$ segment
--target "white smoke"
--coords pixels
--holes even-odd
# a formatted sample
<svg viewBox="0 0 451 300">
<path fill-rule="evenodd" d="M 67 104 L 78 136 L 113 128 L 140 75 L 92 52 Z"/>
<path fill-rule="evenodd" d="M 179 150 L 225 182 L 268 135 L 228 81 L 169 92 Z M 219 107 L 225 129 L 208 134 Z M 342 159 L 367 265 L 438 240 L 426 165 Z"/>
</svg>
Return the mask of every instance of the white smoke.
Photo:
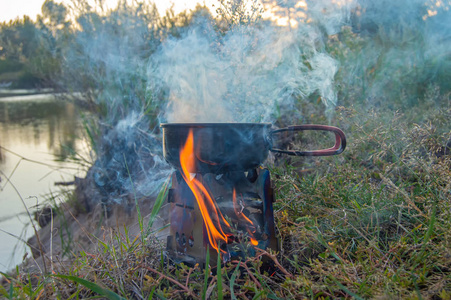
<svg viewBox="0 0 451 300">
<path fill-rule="evenodd" d="M 274 122 L 283 116 L 285 123 L 303 123 L 302 103 L 320 98 L 329 112 L 341 101 L 389 106 L 405 93 L 416 102 L 422 96 L 415 90 L 432 82 L 449 89 L 451 4 L 433 0 L 305 0 L 305 9 L 295 1 L 276 0 L 283 3 L 282 11 L 300 10 L 291 27 L 281 27 L 268 20 L 262 20 L 240 26 L 236 25 L 225 32 L 218 30 L 210 19 L 197 16 L 186 27 L 175 29 L 175 35 L 152 32 L 148 19 L 136 21 L 136 14 L 120 13 L 118 19 L 108 18 L 101 22 L 90 21 L 89 15 L 79 19 L 86 23 L 75 39 L 76 47 L 70 47 L 66 52 L 67 69 L 77 74 L 87 74 L 83 80 L 69 80 L 75 90 L 85 86 L 100 86 L 96 101 L 104 104 L 107 121 L 115 126 L 109 127 L 102 143 L 104 158 L 95 165 L 99 170 L 96 182 L 106 193 L 110 193 L 105 186 L 115 178 L 118 186 L 126 186 L 130 181 L 129 174 L 125 172 L 124 159 L 133 172 L 132 178 L 138 192 L 147 195 L 157 190 L 154 185 L 146 184 L 167 176 L 171 171 L 162 158 L 158 130 L 153 134 L 148 133 L 155 125 L 156 114 L 161 111 L 161 122 Z M 97 25 L 96 30 L 88 30 L 91 24 Z"/>
<path fill-rule="evenodd" d="M 349 13 L 347 9 L 333 11 L 329 22 L 309 22 L 302 20 L 297 28 L 280 27 L 268 22 L 252 25 L 237 26 L 228 31 L 225 36 L 221 36 L 208 24 L 192 28 L 181 38 L 164 42 L 158 53 L 153 55 L 149 68 L 150 90 L 167 89 L 169 103 L 164 115 L 164 121 L 171 122 L 273 122 L 284 113 L 298 119 L 303 115 L 295 106 L 297 101 L 302 100 L 314 93 L 318 93 L 325 105 L 336 105 L 337 97 L 334 87 L 334 77 L 338 69 L 338 63 L 324 51 L 323 37 L 319 26 L 326 24 L 331 32 L 340 25 Z M 314 6 L 311 10 L 313 16 L 316 12 Z"/>
</svg>

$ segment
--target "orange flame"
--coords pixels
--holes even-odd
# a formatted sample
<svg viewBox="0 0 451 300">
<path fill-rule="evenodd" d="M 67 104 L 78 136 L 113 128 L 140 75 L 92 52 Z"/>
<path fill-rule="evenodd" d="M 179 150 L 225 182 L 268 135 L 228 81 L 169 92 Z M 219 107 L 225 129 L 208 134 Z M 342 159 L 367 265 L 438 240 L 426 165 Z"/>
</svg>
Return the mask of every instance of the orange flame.
<svg viewBox="0 0 451 300">
<path fill-rule="evenodd" d="M 210 245 L 218 252 L 218 241 L 224 241 L 226 244 L 228 239 L 221 226 L 220 221 L 222 221 L 225 226 L 230 227 L 229 223 L 225 219 L 220 211 L 216 207 L 215 203 L 211 195 L 205 186 L 198 180 L 195 177 L 191 179 L 189 170 L 195 170 L 195 163 L 196 159 L 194 151 L 194 139 L 192 130 L 190 130 L 186 143 L 180 153 L 180 163 L 183 171 L 182 175 L 185 181 L 193 193 L 197 201 L 205 224 Z M 212 214 L 217 217 L 213 219 L 211 216 Z"/>
<path fill-rule="evenodd" d="M 242 217 L 248 224 L 249 228 L 248 226 L 247 230 L 250 236 L 250 240 L 252 245 L 256 246 L 258 245 L 258 241 L 253 237 L 253 233 L 255 233 L 255 227 L 253 223 L 243 212 L 238 210 L 238 204 L 236 198 L 236 191 L 234 187 L 232 196 L 233 200 L 233 205 L 235 213 L 238 217 Z M 250 230 L 249 227 L 253 229 L 253 231 Z"/>
<path fill-rule="evenodd" d="M 195 177 L 191 178 L 190 171 L 195 171 L 195 167 L 196 157 L 194 149 L 194 139 L 192 130 L 190 130 L 185 144 L 180 153 L 180 163 L 182 170 L 182 175 L 185 181 L 195 196 L 197 202 L 204 221 L 210 245 L 218 252 L 218 241 L 228 242 L 228 235 L 224 231 L 221 225 L 221 223 L 230 228 L 229 224 L 224 217 L 221 212 L 216 206 L 214 199 L 206 187 Z M 236 198 L 236 190 L 233 188 L 233 205 L 235 213 L 238 217 L 243 218 L 248 224 L 248 231 L 252 245 L 257 246 L 259 242 L 252 236 L 255 231 L 255 227 L 253 223 L 243 212 L 238 210 L 238 204 Z"/>
<path fill-rule="evenodd" d="M 243 213 L 236 208 L 238 208 L 238 204 L 236 198 L 236 191 L 237 190 L 233 189 L 233 196 L 232 194 L 233 201 L 233 205 L 235 213 L 237 216 L 242 217 L 251 225 L 253 226 L 253 224 L 251 220 Z"/>
</svg>

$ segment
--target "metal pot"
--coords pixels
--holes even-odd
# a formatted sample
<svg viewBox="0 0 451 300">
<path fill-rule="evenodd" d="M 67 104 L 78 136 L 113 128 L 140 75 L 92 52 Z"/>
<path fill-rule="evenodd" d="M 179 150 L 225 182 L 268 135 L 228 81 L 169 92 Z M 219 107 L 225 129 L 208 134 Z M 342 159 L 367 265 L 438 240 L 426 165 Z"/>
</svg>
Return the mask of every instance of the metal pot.
<svg viewBox="0 0 451 300">
<path fill-rule="evenodd" d="M 214 173 L 219 174 L 230 171 L 246 171 L 256 168 L 266 160 L 269 151 L 298 156 L 324 156 L 335 155 L 343 152 L 346 146 L 346 139 L 344 134 L 339 128 L 322 125 L 299 125 L 275 130 L 271 130 L 271 123 L 166 123 L 161 125 L 163 133 L 163 153 L 166 161 L 180 170 L 180 152 L 187 140 L 190 130 L 193 131 L 195 159 L 193 170 L 188 170 L 192 173 Z M 309 130 L 330 131 L 335 133 L 335 145 L 331 148 L 312 151 L 298 151 L 273 148 L 273 139 L 275 135 L 286 131 L 291 132 Z"/>
</svg>

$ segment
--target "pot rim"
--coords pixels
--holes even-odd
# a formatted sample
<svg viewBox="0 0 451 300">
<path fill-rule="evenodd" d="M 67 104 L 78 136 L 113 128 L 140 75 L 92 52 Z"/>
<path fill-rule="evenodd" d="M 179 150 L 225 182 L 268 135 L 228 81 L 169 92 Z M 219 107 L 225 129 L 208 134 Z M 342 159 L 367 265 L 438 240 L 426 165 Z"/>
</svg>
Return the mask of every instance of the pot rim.
<svg viewBox="0 0 451 300">
<path fill-rule="evenodd" d="M 164 128 L 169 127 L 179 127 L 194 128 L 215 127 L 247 127 L 251 126 L 266 127 L 270 127 L 273 125 L 270 123 L 234 123 L 230 122 L 226 123 L 204 123 L 198 122 L 200 123 L 162 123 L 161 122 L 160 127 Z"/>
</svg>

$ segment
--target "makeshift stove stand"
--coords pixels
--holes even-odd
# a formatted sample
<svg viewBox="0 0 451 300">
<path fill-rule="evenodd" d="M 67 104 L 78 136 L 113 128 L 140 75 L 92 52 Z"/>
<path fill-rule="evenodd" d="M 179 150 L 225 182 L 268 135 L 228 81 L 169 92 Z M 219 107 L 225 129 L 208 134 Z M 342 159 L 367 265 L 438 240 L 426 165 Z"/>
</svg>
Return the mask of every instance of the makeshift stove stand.
<svg viewBox="0 0 451 300">
<path fill-rule="evenodd" d="M 277 251 L 279 246 L 276 235 L 273 211 L 274 196 L 269 171 L 261 166 L 270 151 L 303 156 L 322 156 L 339 154 L 345 149 L 346 141 L 343 132 L 335 127 L 316 125 L 301 125 L 270 131 L 271 124 L 235 123 L 175 123 L 160 125 L 163 129 L 163 151 L 165 159 L 175 167 L 167 199 L 170 204 L 169 220 L 170 224 L 170 233 L 167 239 L 167 257 L 176 263 L 205 266 L 208 250 L 210 254 L 210 265 L 216 265 L 217 259 L 216 253 L 220 253 L 222 263 L 255 255 L 258 249 Z M 274 149 L 272 145 L 273 136 L 280 133 L 291 132 L 300 130 L 314 130 L 331 131 L 335 133 L 335 144 L 332 148 L 308 152 Z"/>
<path fill-rule="evenodd" d="M 210 193 L 214 198 L 217 208 L 223 216 L 228 225 L 224 222 L 219 213 L 210 215 L 213 223 L 220 223 L 228 240 L 220 245 L 222 261 L 225 262 L 249 255 L 255 255 L 254 246 L 263 249 L 278 250 L 278 242 L 276 238 L 272 204 L 274 200 L 269 171 L 265 169 L 255 169 L 249 172 L 230 172 L 218 175 L 210 173 L 204 174 L 193 174 L 204 186 L 209 187 Z M 198 204 L 194 195 L 180 173 L 176 171 L 172 177 L 172 187 L 169 191 L 168 200 L 171 206 L 170 211 L 170 234 L 167 240 L 167 253 L 176 263 L 183 262 L 190 265 L 198 263 L 202 266 L 206 263 L 206 250 L 210 249 L 211 265 L 216 264 L 216 251 L 209 241 L 207 228 Z"/>
</svg>

